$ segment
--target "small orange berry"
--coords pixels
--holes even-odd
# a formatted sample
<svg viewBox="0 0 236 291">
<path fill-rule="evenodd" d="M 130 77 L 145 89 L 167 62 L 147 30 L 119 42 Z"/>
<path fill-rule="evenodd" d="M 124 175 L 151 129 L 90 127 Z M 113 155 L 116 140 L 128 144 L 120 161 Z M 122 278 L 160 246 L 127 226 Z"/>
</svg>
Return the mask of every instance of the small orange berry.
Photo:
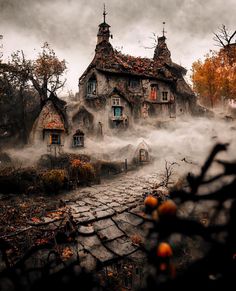
<svg viewBox="0 0 236 291">
<path fill-rule="evenodd" d="M 160 271 L 162 271 L 162 272 L 167 270 L 167 264 L 165 263 L 161 263 L 159 267 Z"/>
<path fill-rule="evenodd" d="M 157 248 L 157 256 L 164 258 L 165 258 L 169 257 L 173 255 L 172 249 L 170 245 L 167 243 L 163 242 L 159 244 Z"/>
<path fill-rule="evenodd" d="M 177 207 L 174 201 L 172 200 L 168 200 L 164 202 L 158 207 L 158 211 L 159 215 L 174 215 L 172 216 L 176 215 Z"/>
<path fill-rule="evenodd" d="M 144 202 L 145 206 L 153 209 L 157 207 L 158 203 L 158 202 L 157 198 L 156 198 L 151 195 L 150 195 L 146 197 Z"/>
</svg>

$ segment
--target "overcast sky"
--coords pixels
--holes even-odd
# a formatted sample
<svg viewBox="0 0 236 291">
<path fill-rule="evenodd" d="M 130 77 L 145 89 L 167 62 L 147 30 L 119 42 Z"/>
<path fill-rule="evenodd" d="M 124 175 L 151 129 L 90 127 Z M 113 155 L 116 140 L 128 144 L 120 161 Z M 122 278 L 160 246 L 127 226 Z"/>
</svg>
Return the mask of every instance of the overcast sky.
<svg viewBox="0 0 236 291">
<path fill-rule="evenodd" d="M 162 22 L 166 21 L 167 43 L 172 55 L 172 60 L 190 70 L 192 62 L 202 57 L 211 49 L 217 49 L 214 45 L 212 33 L 223 23 L 233 30 L 236 25 L 236 0 L 131 0 L 106 0 L 107 14 L 107 23 L 111 25 L 111 31 L 113 35 L 112 43 L 114 47 L 122 48 L 122 52 L 138 56 L 152 57 L 154 51 L 143 48 L 152 45 L 151 37 L 153 32 L 160 36 L 162 28 Z M 76 92 L 79 77 L 89 64 L 94 55 L 98 26 L 102 21 L 103 0 L 0 0 L 0 34 L 3 34 L 4 54 L 4 60 L 14 51 L 23 49 L 28 57 L 33 57 L 45 41 L 49 42 L 59 56 L 68 62 L 68 66 L 66 91 L 70 89 Z"/>
</svg>

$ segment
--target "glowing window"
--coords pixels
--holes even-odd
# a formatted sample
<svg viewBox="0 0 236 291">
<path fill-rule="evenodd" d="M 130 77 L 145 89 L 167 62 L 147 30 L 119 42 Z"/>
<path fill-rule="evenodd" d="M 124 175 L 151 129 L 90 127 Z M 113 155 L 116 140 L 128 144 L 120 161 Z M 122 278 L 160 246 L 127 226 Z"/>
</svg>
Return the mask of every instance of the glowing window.
<svg viewBox="0 0 236 291">
<path fill-rule="evenodd" d="M 150 98 L 152 101 L 156 101 L 157 99 L 157 86 L 156 85 L 152 85 L 151 87 L 151 91 Z"/>
</svg>

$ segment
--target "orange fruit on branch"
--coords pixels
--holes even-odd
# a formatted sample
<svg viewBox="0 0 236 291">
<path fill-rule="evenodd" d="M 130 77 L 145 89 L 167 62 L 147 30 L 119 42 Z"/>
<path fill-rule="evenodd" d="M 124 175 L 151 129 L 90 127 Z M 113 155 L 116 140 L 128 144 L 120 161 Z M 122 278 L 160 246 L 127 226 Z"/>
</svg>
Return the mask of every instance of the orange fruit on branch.
<svg viewBox="0 0 236 291">
<path fill-rule="evenodd" d="M 157 248 L 157 256 L 163 258 L 167 258 L 173 255 L 173 252 L 171 247 L 168 243 L 164 242 L 163 242 L 159 244 Z"/>
<path fill-rule="evenodd" d="M 158 202 L 157 198 L 153 197 L 155 196 L 149 195 L 145 198 L 144 202 L 145 206 L 151 209 L 155 209 L 157 207 L 158 203 Z"/>
<path fill-rule="evenodd" d="M 172 200 L 167 200 L 161 204 L 158 208 L 158 212 L 160 216 L 163 215 L 167 215 L 172 216 L 176 215 L 177 209 L 177 207 L 174 201 Z"/>
</svg>

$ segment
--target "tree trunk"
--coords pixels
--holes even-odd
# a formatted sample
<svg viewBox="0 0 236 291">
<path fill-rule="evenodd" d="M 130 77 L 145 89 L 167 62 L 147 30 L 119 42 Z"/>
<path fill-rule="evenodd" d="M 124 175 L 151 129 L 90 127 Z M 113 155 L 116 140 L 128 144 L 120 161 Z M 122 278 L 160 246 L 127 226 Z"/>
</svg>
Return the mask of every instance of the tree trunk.
<svg viewBox="0 0 236 291">
<path fill-rule="evenodd" d="M 25 107 L 24 96 L 24 92 L 23 88 L 20 88 L 19 94 L 20 102 L 21 115 L 22 127 L 21 134 L 23 143 L 26 144 L 27 144 L 28 140 L 27 130 L 26 121 L 25 114 L 26 116 Z"/>
</svg>

